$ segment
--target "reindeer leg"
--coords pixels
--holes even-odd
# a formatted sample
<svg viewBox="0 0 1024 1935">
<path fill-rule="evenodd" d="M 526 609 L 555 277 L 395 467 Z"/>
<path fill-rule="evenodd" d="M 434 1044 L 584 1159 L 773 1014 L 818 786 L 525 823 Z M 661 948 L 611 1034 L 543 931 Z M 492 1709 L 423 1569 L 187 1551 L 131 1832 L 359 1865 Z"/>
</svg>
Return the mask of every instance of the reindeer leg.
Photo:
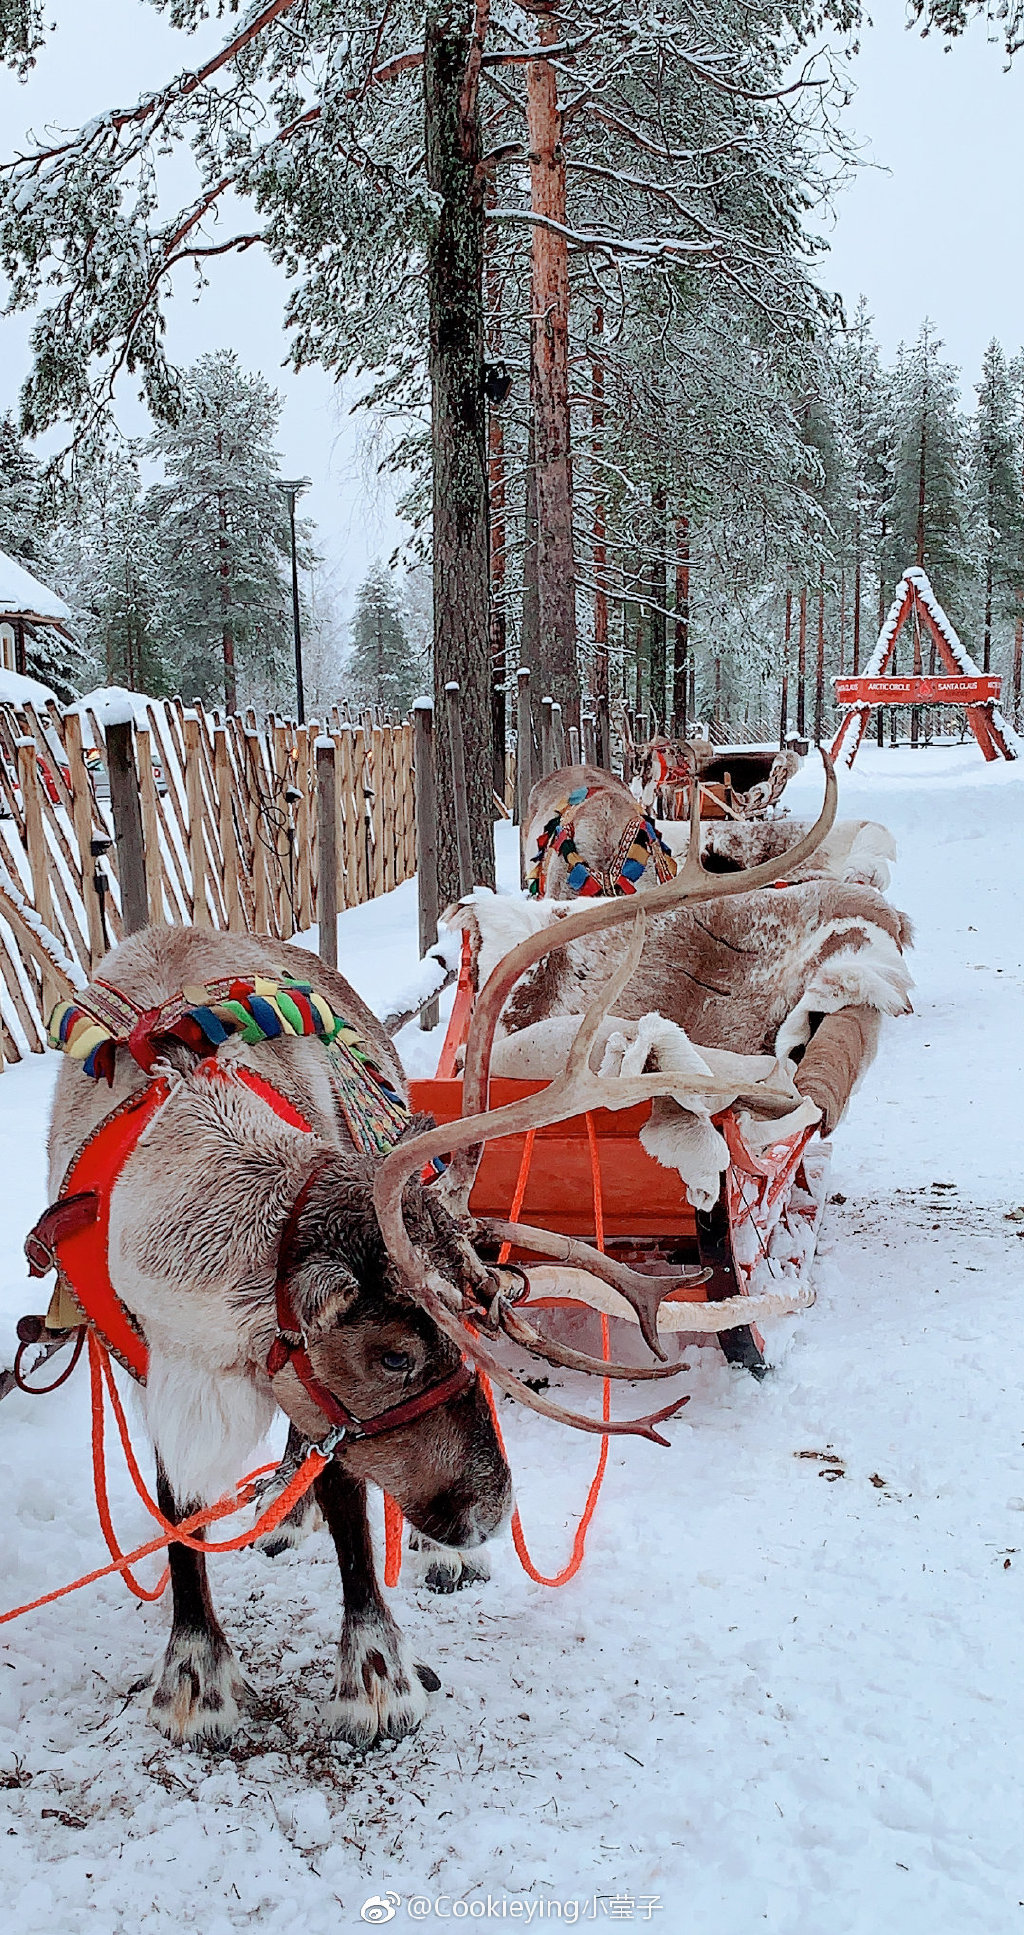
<svg viewBox="0 0 1024 1935">
<path fill-rule="evenodd" d="M 151 1698 L 150 1715 L 156 1726 L 177 1746 L 226 1745 L 237 1728 L 246 1693 L 237 1662 L 215 1614 L 209 1590 L 205 1555 L 174 1543 L 169 1549 L 173 1612 L 172 1630 L 160 1676 Z M 157 1500 L 166 1518 L 178 1523 L 197 1507 L 178 1501 L 159 1457 L 157 1463 Z"/>
<path fill-rule="evenodd" d="M 320 1528 L 322 1520 L 312 1489 L 308 1489 L 273 1530 L 257 1541 L 257 1548 L 270 1558 L 275 1558 L 285 1551 L 299 1546 L 312 1533 Z M 258 1487 L 259 1511 L 265 1511 L 285 1488 L 295 1474 L 306 1453 L 307 1441 L 293 1424 L 289 1424 L 286 1448 L 280 1465 Z"/>
<path fill-rule="evenodd" d="M 408 1646 L 382 1598 L 375 1571 L 366 1507 L 365 1485 L 349 1476 L 336 1461 L 329 1463 L 316 1481 L 317 1500 L 336 1547 L 344 1594 L 344 1620 L 339 1645 L 330 1720 L 332 1731 L 356 1747 L 367 1748 L 383 1737 L 401 1738 L 415 1729 L 428 1711 L 427 1693 L 438 1689 L 440 1682 L 429 1669 L 414 1663 Z"/>
</svg>

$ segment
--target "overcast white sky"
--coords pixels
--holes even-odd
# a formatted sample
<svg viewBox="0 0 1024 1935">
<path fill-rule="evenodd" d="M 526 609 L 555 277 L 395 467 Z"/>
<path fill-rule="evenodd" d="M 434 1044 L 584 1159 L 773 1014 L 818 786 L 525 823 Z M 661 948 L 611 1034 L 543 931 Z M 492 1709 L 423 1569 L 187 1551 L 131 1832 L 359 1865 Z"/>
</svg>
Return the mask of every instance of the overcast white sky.
<svg viewBox="0 0 1024 1935">
<path fill-rule="evenodd" d="M 876 0 L 876 24 L 865 29 L 853 72 L 857 87 L 848 122 L 870 163 L 840 199 L 821 276 L 852 308 L 861 291 L 867 296 L 886 356 L 930 315 L 963 373 L 965 397 L 972 401 L 983 349 L 994 333 L 1012 353 L 1024 343 L 1024 60 L 1006 74 L 1002 52 L 978 25 L 950 51 L 903 28 L 904 0 Z M 282 370 L 281 280 L 255 250 L 239 260 L 212 266 L 211 287 L 196 305 L 186 277 L 169 311 L 171 352 L 185 363 L 209 348 L 234 346 L 247 367 L 261 370 L 285 398 L 280 441 L 286 475 L 310 475 L 314 487 L 306 501 L 346 602 L 374 554 L 388 554 L 400 535 L 386 486 L 377 482 L 359 418 L 348 415 L 351 396 L 315 369 L 297 376 Z M 213 21 L 193 41 L 175 32 L 141 0 L 53 0 L 59 28 L 26 86 L 0 74 L 0 153 L 9 154 L 29 126 L 78 124 L 103 108 L 128 101 L 220 42 L 222 27 Z M 22 319 L 0 319 L 0 408 L 14 402 L 27 362 L 27 327 Z M 124 427 L 141 430 L 144 418 L 127 408 Z"/>
</svg>

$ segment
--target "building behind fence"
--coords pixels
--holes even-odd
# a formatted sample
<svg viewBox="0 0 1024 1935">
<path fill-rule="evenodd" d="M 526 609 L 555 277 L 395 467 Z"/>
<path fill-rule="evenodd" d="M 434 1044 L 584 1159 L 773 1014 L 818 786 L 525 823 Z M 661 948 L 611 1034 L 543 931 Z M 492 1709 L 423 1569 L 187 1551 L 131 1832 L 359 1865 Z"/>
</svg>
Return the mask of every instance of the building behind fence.
<svg viewBox="0 0 1024 1935">
<path fill-rule="evenodd" d="M 223 718 L 175 702 L 137 700 L 134 745 L 142 819 L 146 894 L 149 920 L 266 933 L 285 940 L 317 922 L 320 820 L 315 744 L 319 734 L 333 743 L 336 901 L 341 910 L 391 890 L 416 871 L 412 724 L 345 721 L 336 710 L 321 728 L 272 719 L 259 725 L 253 713 Z M 122 932 L 121 896 L 102 722 L 86 707 L 64 711 L 53 704 L 0 705 L 0 1067 L 45 1046 L 45 1021 L 55 993 L 39 925 L 52 933 L 71 966 L 86 978 Z"/>
</svg>

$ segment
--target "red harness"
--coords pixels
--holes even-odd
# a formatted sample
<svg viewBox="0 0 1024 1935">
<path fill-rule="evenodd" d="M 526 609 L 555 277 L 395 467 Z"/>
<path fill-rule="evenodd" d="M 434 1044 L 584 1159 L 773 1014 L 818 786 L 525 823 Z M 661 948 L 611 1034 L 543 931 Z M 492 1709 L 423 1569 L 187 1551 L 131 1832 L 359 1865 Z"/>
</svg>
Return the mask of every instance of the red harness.
<svg viewBox="0 0 1024 1935">
<path fill-rule="evenodd" d="M 140 1138 L 170 1095 L 170 1084 L 162 1075 L 118 1105 L 93 1130 L 68 1167 L 56 1202 L 44 1212 L 24 1242 L 30 1276 L 41 1277 L 54 1268 L 66 1281 L 86 1317 L 125 1368 L 142 1384 L 147 1380 L 148 1348 L 137 1321 L 115 1292 L 109 1270 L 109 1229 L 112 1192 Z M 287 1284 L 287 1271 L 293 1258 L 298 1220 L 313 1184 L 330 1157 L 326 1153 L 317 1160 L 291 1208 L 281 1236 L 275 1285 L 278 1330 L 265 1365 L 272 1381 L 289 1362 L 304 1389 L 331 1425 L 331 1450 L 344 1439 L 368 1438 L 409 1424 L 468 1389 L 476 1372 L 463 1360 L 454 1372 L 409 1398 L 366 1420 L 355 1417 L 315 1374 Z M 311 1124 L 280 1091 L 253 1070 L 236 1066 L 230 1072 L 209 1057 L 198 1070 L 205 1079 L 241 1082 L 289 1125 L 312 1135 Z"/>
</svg>

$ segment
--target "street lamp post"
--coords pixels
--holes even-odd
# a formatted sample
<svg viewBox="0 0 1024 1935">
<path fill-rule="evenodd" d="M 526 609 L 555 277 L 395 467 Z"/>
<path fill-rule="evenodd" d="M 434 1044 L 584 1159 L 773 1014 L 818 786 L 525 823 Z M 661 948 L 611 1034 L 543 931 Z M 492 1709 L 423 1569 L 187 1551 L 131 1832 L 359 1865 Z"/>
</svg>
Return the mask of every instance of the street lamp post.
<svg viewBox="0 0 1024 1935">
<path fill-rule="evenodd" d="M 304 724 L 305 720 L 301 630 L 297 562 L 295 509 L 297 497 L 312 486 L 309 477 L 296 480 L 279 480 L 280 486 L 287 496 L 289 509 L 291 560 L 293 632 L 298 724 Z"/>
</svg>

